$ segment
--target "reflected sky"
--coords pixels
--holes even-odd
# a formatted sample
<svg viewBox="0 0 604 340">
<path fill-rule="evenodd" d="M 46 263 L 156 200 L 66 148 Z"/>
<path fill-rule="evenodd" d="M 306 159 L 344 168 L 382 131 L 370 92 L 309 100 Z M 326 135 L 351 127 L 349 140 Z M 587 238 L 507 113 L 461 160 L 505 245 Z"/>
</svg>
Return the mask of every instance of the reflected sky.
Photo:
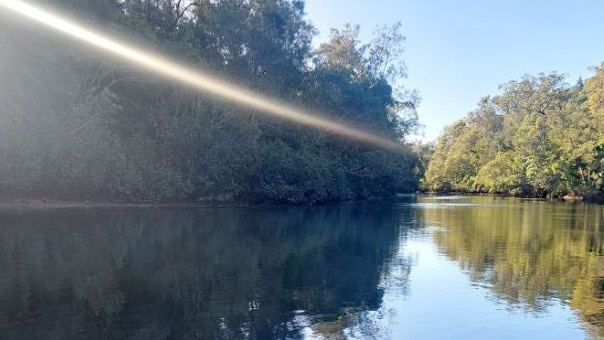
<svg viewBox="0 0 604 340">
<path fill-rule="evenodd" d="M 415 203 L 410 205 L 421 209 L 438 209 L 447 208 L 468 207 L 475 206 L 478 204 L 470 203 L 460 203 L 440 202 L 424 202 L 420 203 Z"/>
<path fill-rule="evenodd" d="M 380 284 L 384 289 L 383 302 L 379 309 L 361 311 L 350 319 L 355 320 L 342 332 L 349 338 L 366 338 L 369 334 L 376 338 L 403 339 L 572 339 L 598 338 L 604 306 L 602 287 L 598 278 L 603 273 L 601 251 L 603 207 L 593 205 L 527 201 L 511 199 L 454 196 L 421 198 L 416 202 L 397 203 L 400 210 L 411 206 L 421 212 L 411 228 L 401 228 L 398 251 L 390 264 L 404 263 L 404 270 L 391 266 Z M 331 338 L 314 332 L 312 327 L 306 327 L 308 339 Z M 581 268 L 576 270 L 565 270 L 558 267 Z M 552 252 L 558 261 L 552 262 Z"/>
<path fill-rule="evenodd" d="M 443 196 L 423 196 L 422 199 L 424 201 L 434 201 L 453 200 L 462 200 L 470 198 L 469 196 L 459 195 L 447 195 Z"/>
<path fill-rule="evenodd" d="M 423 198 L 406 197 L 395 202 L 335 204 L 318 207 L 259 207 L 180 209 L 175 208 L 71 209 L 0 211 L 0 339 L 63 338 L 135 339 L 140 338 L 305 339 L 571 339 L 596 338 L 604 322 L 604 224 L 604 211 L 602 206 L 480 198 L 455 199 L 466 206 L 443 205 L 427 209 Z"/>
<path fill-rule="evenodd" d="M 391 316 L 388 324 L 392 339 L 484 339 L 493 339 L 585 339 L 585 327 L 571 308 L 557 300 L 551 301 L 551 306 L 542 313 L 531 313 L 524 310 L 515 308 L 493 296 L 488 285 L 477 285 L 472 282 L 467 272 L 460 270 L 458 263 L 441 254 L 433 240 L 433 233 L 438 230 L 429 228 L 425 233 L 413 235 L 401 244 L 400 256 L 414 258 L 409 278 L 408 294 L 401 296 L 396 289 L 386 290 L 382 310 L 382 314 Z"/>
</svg>

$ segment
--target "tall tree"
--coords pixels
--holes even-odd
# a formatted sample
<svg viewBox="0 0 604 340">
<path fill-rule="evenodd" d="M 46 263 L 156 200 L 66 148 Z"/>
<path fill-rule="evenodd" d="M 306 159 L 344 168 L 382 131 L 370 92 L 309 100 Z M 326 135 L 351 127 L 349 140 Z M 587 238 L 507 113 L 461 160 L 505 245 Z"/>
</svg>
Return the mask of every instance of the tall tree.
<svg viewBox="0 0 604 340">
<path fill-rule="evenodd" d="M 443 189 L 543 196 L 558 196 L 570 193 L 590 196 L 602 194 L 602 151 L 604 147 L 598 99 L 600 68 L 595 75 L 584 83 L 579 82 L 574 86 L 569 86 L 562 75 L 555 73 L 533 77 L 525 76 L 520 80 L 506 83 L 500 88 L 504 91 L 490 101 L 493 114 L 489 117 L 497 117 L 495 126 L 470 114 L 461 122 L 462 129 L 457 125 L 447 128 L 438 143 L 425 177 L 425 187 L 434 190 Z M 475 138 L 476 131 L 470 127 L 475 126 L 487 133 L 482 140 Z"/>
</svg>

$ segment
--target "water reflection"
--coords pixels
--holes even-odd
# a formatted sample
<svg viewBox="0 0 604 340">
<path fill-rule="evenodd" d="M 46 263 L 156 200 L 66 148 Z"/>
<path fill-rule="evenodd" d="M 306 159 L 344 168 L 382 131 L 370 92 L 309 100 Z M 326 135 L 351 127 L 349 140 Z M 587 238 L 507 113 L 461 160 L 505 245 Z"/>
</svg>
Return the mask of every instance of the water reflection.
<svg viewBox="0 0 604 340">
<path fill-rule="evenodd" d="M 582 338 L 591 329 L 595 338 L 604 328 L 604 207 L 594 205 L 553 203 L 474 197 L 458 197 L 431 199 L 403 197 L 395 203 L 350 204 L 308 208 L 277 207 L 190 209 L 113 209 L 0 212 L 0 339 L 60 338 L 71 339 L 90 338 L 267 339 L 420 338 Z"/>
<path fill-rule="evenodd" d="M 301 338 L 310 332 L 336 338 L 344 335 L 346 329 L 356 328 L 359 334 L 374 334 L 377 326 L 358 312 L 366 310 L 377 311 L 382 303 L 384 291 L 381 282 L 396 269 L 408 272 L 408 265 L 395 257 L 402 228 L 415 219 L 416 210 L 395 208 L 389 205 L 354 204 L 312 208 L 233 208 L 193 210 L 62 210 L 31 212 L 2 212 L 0 219 L 0 338 L 102 338 L 106 339 L 119 338 L 250 338 L 254 339 Z"/>
<path fill-rule="evenodd" d="M 583 204 L 568 204 L 484 198 L 466 198 L 467 202 L 479 205 L 472 207 L 461 207 L 454 209 L 422 209 L 426 225 L 437 225 L 442 227 L 434 232 L 433 237 L 440 252 L 456 262 L 468 273 L 475 284 L 490 290 L 495 298 L 505 302 L 509 308 L 520 309 L 529 313 L 543 314 L 559 301 L 572 307 L 589 328 L 604 336 L 604 210 L 602 206 Z"/>
</svg>

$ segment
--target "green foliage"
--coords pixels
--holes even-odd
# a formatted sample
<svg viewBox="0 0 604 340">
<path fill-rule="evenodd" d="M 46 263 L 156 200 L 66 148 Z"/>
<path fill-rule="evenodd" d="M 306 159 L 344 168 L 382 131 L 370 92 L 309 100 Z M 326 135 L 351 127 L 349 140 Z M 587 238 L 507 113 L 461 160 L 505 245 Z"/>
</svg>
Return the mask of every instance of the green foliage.
<svg viewBox="0 0 604 340">
<path fill-rule="evenodd" d="M 411 151 L 403 155 L 371 150 L 326 132 L 316 132 L 258 117 L 254 111 L 215 100 L 127 66 L 34 25 L 28 26 L 3 14 L 0 23 L 0 105 L 0 190 L 7 196 L 78 200 L 83 199 L 165 202 L 231 201 L 236 200 L 298 203 L 346 200 L 388 195 L 398 190 L 414 190 L 417 183 L 417 159 Z M 342 31 L 335 30 L 331 40 L 312 52 L 311 43 L 315 30 L 304 17 L 304 2 L 296 0 L 200 0 L 196 1 L 148 0 L 53 0 L 50 4 L 78 20 L 103 27 L 126 40 L 134 41 L 254 90 L 325 114 L 327 118 L 348 123 L 401 142 L 418 125 L 415 112 L 416 96 L 399 87 L 404 71 L 400 25 L 380 29 L 371 44 L 361 46 L 357 39 L 358 27 L 348 26 Z"/>
<path fill-rule="evenodd" d="M 492 193 L 498 193 L 521 194 L 525 180 L 523 175 L 524 173 L 522 166 L 517 157 L 513 152 L 499 152 L 495 158 L 489 161 L 481 167 L 476 177 L 476 183 L 478 191 L 484 191 Z"/>
<path fill-rule="evenodd" d="M 481 166 L 494 157 L 499 146 L 493 136 L 499 134 L 502 128 L 502 117 L 497 114 L 491 98 L 484 98 L 481 102 L 479 108 L 468 115 L 465 119 L 455 122 L 445 133 L 437 143 L 434 153 L 426 171 L 425 184 L 429 190 L 441 190 L 472 191 L 476 190 L 476 177 Z"/>
<path fill-rule="evenodd" d="M 604 154 L 600 151 L 603 144 L 602 108 L 599 99 L 604 71 L 598 67 L 595 75 L 584 83 L 579 82 L 574 87 L 564 83 L 564 77 L 556 73 L 534 77 L 527 76 L 518 81 L 512 81 L 502 86 L 503 93 L 496 97 L 479 102 L 479 109 L 447 128 L 439 140 L 425 175 L 424 186 L 430 190 L 450 190 L 553 197 L 567 194 L 602 195 L 602 165 Z"/>
<path fill-rule="evenodd" d="M 356 123 L 364 128 L 402 140 L 417 128 L 417 117 L 415 109 L 419 101 L 416 93 L 408 91 L 401 87 L 399 82 L 406 76 L 406 68 L 401 56 L 403 52 L 402 48 L 405 38 L 400 32 L 400 24 L 378 28 L 376 37 L 370 44 L 361 44 L 358 39 L 359 27 L 348 24 L 343 30 L 332 29 L 330 41 L 322 44 L 313 54 L 313 67 L 307 82 L 307 90 L 305 98 L 320 98 L 318 108 L 328 112 L 337 112 L 337 117 Z M 326 92 L 332 95 L 326 97 Z"/>
<path fill-rule="evenodd" d="M 584 90 L 587 96 L 587 103 L 591 112 L 595 114 L 601 118 L 604 114 L 604 64 L 602 64 L 596 68 L 596 72 L 594 76 L 585 81 Z M 601 121 L 600 124 L 601 127 Z"/>
</svg>

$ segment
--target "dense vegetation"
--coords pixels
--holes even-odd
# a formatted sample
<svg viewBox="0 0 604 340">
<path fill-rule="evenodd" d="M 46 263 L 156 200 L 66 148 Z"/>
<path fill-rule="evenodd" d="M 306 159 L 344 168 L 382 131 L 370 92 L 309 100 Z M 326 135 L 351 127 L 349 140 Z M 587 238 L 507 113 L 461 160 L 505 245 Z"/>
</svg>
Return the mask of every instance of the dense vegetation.
<svg viewBox="0 0 604 340">
<path fill-rule="evenodd" d="M 564 76 L 555 73 L 523 78 L 503 85 L 501 95 L 483 98 L 479 103 L 478 107 L 464 118 L 448 126 L 437 142 L 425 175 L 424 185 L 426 189 L 437 191 L 457 191 L 545 197 L 557 197 L 569 194 L 595 198 L 602 197 L 604 189 L 604 66 L 596 68 L 595 75 L 584 82 L 580 80 L 574 85 L 566 84 Z"/>
<path fill-rule="evenodd" d="M 284 122 L 268 120 L 253 110 L 235 106 L 146 73 L 139 69 L 5 13 L 0 13 L 0 195 L 6 198 L 14 197 L 89 200 L 172 202 L 229 201 L 313 202 L 360 199 L 414 189 L 417 184 L 416 158 L 413 152 L 395 153 L 374 148 L 324 132 L 310 131 Z M 417 125 L 414 109 L 417 101 L 414 95 L 396 86 L 405 73 L 401 58 L 403 38 L 397 25 L 379 30 L 371 44 L 363 45 L 358 41 L 358 27 L 350 26 L 332 32 L 330 40 L 316 49 L 310 45 L 316 29 L 304 18 L 304 1 L 290 0 L 55 0 L 38 2 L 51 8 L 62 9 L 77 21 L 174 57 L 188 65 L 209 71 L 247 88 L 326 115 L 331 119 L 348 123 L 401 142 Z"/>
</svg>

